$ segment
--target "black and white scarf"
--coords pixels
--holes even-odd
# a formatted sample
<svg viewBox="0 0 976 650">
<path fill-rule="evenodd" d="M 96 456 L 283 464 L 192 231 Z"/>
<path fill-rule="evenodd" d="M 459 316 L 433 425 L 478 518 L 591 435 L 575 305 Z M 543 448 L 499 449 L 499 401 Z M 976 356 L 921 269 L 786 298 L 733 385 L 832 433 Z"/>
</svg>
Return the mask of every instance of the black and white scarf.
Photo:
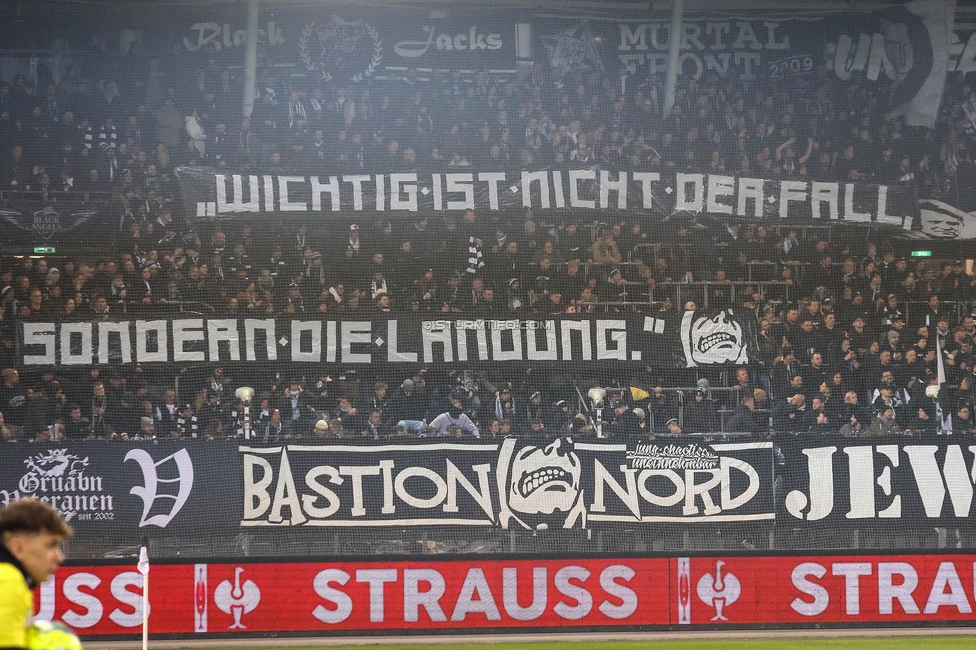
<svg viewBox="0 0 976 650">
<path fill-rule="evenodd" d="M 307 119 L 306 111 L 303 105 L 300 101 L 293 102 L 295 103 L 289 102 L 288 106 L 289 122 L 289 128 L 293 128 L 296 122 L 300 119 Z"/>
<path fill-rule="evenodd" d="M 94 397 L 92 401 L 91 418 L 92 431 L 98 435 L 103 435 L 106 424 L 104 415 L 107 408 L 107 398 L 103 396 L 100 398 Z"/>
<path fill-rule="evenodd" d="M 306 270 L 304 274 L 312 283 L 320 287 L 320 290 L 325 288 L 328 284 L 325 268 L 322 266 L 316 268 L 316 267 L 310 265 Z"/>
<path fill-rule="evenodd" d="M 506 413 L 502 402 L 500 396 L 496 396 L 495 407 L 494 411 L 496 419 L 500 422 L 510 416 L 516 413 L 516 409 L 514 399 L 511 400 L 512 406 L 510 413 Z"/>
<path fill-rule="evenodd" d="M 263 442 L 276 442 L 282 438 L 283 438 L 283 424 L 280 422 L 276 425 L 269 422 L 266 427 L 264 438 Z"/>
<path fill-rule="evenodd" d="M 108 127 L 107 125 L 103 125 L 98 135 L 99 143 L 99 148 L 103 151 L 112 148 L 116 148 L 117 138 L 117 131 L 115 126 Z"/>
<path fill-rule="evenodd" d="M 280 272 L 283 272 L 286 265 L 285 261 L 282 259 L 277 259 L 273 257 L 268 267 L 272 278 L 277 278 Z"/>
<path fill-rule="evenodd" d="M 476 274 L 479 270 L 484 268 L 485 264 L 481 247 L 475 242 L 475 238 L 471 235 L 468 242 L 468 251 L 469 255 L 468 260 L 468 264 L 466 272 L 470 274 Z"/>
<path fill-rule="evenodd" d="M 371 299 L 375 299 L 379 294 L 384 293 L 390 293 L 385 279 L 378 281 L 374 279 L 371 282 L 370 287 Z"/>
<path fill-rule="evenodd" d="M 176 424 L 183 437 L 197 438 L 199 433 L 198 426 L 198 418 L 194 415 L 187 419 L 181 414 L 177 419 Z"/>
<path fill-rule="evenodd" d="M 379 428 L 371 422 L 367 421 L 366 428 L 367 432 L 367 436 L 372 438 L 374 440 L 380 440 L 380 435 Z"/>
</svg>

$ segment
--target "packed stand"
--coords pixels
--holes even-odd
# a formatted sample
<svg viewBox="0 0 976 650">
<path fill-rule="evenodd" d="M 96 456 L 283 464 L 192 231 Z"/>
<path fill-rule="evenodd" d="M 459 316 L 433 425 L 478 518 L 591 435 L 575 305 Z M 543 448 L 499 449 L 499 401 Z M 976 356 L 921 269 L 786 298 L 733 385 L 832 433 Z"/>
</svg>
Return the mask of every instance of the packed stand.
<svg viewBox="0 0 976 650">
<path fill-rule="evenodd" d="M 173 170 L 177 165 L 206 165 L 246 171 L 353 172 L 492 170 L 599 164 L 608 168 L 738 174 L 788 179 L 870 180 L 909 187 L 920 196 L 942 196 L 962 206 L 971 200 L 973 169 L 974 130 L 958 107 L 973 93 L 961 75 L 950 75 L 938 128 L 917 130 L 886 116 L 888 91 L 862 81 L 838 82 L 823 71 L 776 86 L 682 76 L 674 110 L 661 120 L 662 78 L 544 68 L 539 62 L 513 79 L 496 79 L 486 70 L 465 78 L 458 71 L 408 72 L 401 78 L 356 85 L 290 83 L 270 72 L 262 74 L 251 118 L 240 118 L 240 82 L 226 70 L 209 69 L 168 87 L 162 106 L 147 106 L 141 79 L 93 80 L 76 73 L 59 83 L 0 85 L 1 192 L 104 193 L 125 216 L 114 256 L 73 255 L 56 261 L 5 258 L 2 270 L 1 395 L 5 439 L 181 437 L 208 439 L 245 436 L 243 408 L 233 397 L 236 386 L 255 385 L 252 433 L 262 440 L 314 436 L 375 439 L 400 436 L 595 435 L 645 437 L 704 432 L 871 435 L 972 433 L 973 303 L 976 278 L 960 263 L 939 265 L 898 258 L 882 235 L 870 233 L 877 246 L 832 231 L 640 216 L 597 224 L 525 213 L 418 215 L 388 223 L 381 215 L 346 217 L 340 228 L 313 223 L 198 225 L 183 216 Z M 752 310 L 760 325 L 761 362 L 711 377 L 706 385 L 648 368 L 636 378 L 618 377 L 599 420 L 584 396 L 594 380 L 566 388 L 545 369 L 514 378 L 481 372 L 429 378 L 424 368 L 409 376 L 230 378 L 217 368 L 205 383 L 195 372 L 87 370 L 80 376 L 51 373 L 22 377 L 15 368 L 17 322 L 157 315 L 172 306 L 224 317 L 409 313 L 520 316 L 638 311 L 662 313 L 730 307 Z M 938 381 L 937 348 L 943 350 L 945 382 Z M 944 384 L 938 399 L 926 396 L 926 387 Z"/>
<path fill-rule="evenodd" d="M 530 435 L 600 435 L 643 438 L 680 433 L 728 432 L 761 435 L 928 435 L 943 431 L 972 435 L 975 318 L 969 308 L 976 279 L 960 264 L 945 264 L 937 276 L 922 263 L 913 265 L 869 245 L 867 258 L 858 260 L 852 273 L 831 266 L 795 305 L 753 291 L 731 306 L 754 313 L 759 323 L 760 360 L 752 365 L 713 375 L 711 381 L 647 367 L 632 377 L 617 377 L 615 369 L 595 370 L 598 378 L 561 377 L 562 369 L 542 366 L 517 374 L 485 370 L 449 374 L 421 367 L 407 376 L 386 376 L 331 369 L 319 377 L 289 376 L 279 368 L 235 378 L 217 366 L 207 378 L 197 369 L 152 366 L 18 371 L 13 365 L 18 320 L 64 317 L 64 302 L 55 289 L 63 285 L 74 288 L 87 318 L 106 318 L 129 307 L 103 304 L 116 281 L 107 262 L 89 279 L 68 261 L 63 271 L 27 258 L 4 272 L 3 349 L 8 359 L 0 387 L 6 439 L 172 437 L 214 439 L 245 436 L 243 405 L 233 397 L 238 386 L 256 387 L 250 434 L 269 441 L 293 435 L 377 439 L 388 437 Z M 319 307 L 304 306 L 303 280 L 291 280 L 285 308 L 256 306 L 250 313 L 355 313 L 368 308 L 343 305 L 341 284 L 329 288 Z M 475 277 L 459 299 L 462 313 L 493 314 L 478 298 L 479 277 Z M 598 382 L 611 390 L 599 421 L 585 394 Z M 522 311 L 529 317 L 571 312 L 573 305 L 553 310 L 550 300 L 542 310 L 527 305 Z M 696 308 L 690 301 L 679 308 L 666 301 L 645 308 L 660 315 Z M 904 302 L 910 284 L 925 285 L 925 304 Z M 942 349 L 944 382 L 939 382 L 938 349 Z M 758 229 L 744 239 L 743 245 L 755 245 Z M 379 303 L 368 309 L 377 315 L 390 308 Z M 908 303 L 919 307 L 906 317 Z M 85 297 L 88 283 L 98 288 Z M 937 400 L 930 392 L 941 385 Z"/>
</svg>

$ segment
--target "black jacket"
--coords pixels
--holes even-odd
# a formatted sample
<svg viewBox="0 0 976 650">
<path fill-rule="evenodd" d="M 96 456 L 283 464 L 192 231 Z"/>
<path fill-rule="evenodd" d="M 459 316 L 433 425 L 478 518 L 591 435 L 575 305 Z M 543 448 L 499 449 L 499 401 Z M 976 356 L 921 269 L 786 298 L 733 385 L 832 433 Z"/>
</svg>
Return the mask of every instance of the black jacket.
<svg viewBox="0 0 976 650">
<path fill-rule="evenodd" d="M 807 428 L 804 424 L 804 419 L 805 411 L 800 410 L 786 399 L 784 399 L 775 404 L 773 408 L 773 422 L 776 433 L 793 433 Z"/>
<path fill-rule="evenodd" d="M 624 413 L 618 415 L 614 413 L 612 421 L 608 423 L 610 425 L 605 427 L 605 431 L 614 437 L 631 437 L 635 439 L 641 435 L 642 431 L 639 426 L 639 421 L 631 409 L 628 408 Z"/>
<path fill-rule="evenodd" d="M 684 408 L 684 430 L 690 433 L 695 432 L 710 432 L 715 430 L 716 410 L 716 406 L 715 401 L 704 399 L 700 402 L 693 398 L 689 401 L 686 401 Z"/>
<path fill-rule="evenodd" d="M 758 433 L 760 430 L 755 412 L 745 405 L 740 404 L 735 409 L 732 416 L 725 424 L 725 431 L 732 432 L 739 432 Z"/>
</svg>

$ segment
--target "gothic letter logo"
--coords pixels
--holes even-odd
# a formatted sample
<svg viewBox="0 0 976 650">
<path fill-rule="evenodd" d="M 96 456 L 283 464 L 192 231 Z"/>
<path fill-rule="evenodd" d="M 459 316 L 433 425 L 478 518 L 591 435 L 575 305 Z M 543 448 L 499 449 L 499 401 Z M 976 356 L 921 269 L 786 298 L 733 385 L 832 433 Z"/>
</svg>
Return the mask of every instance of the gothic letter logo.
<svg viewBox="0 0 976 650">
<path fill-rule="evenodd" d="M 126 454 L 124 461 L 135 460 L 142 470 L 144 482 L 143 486 L 133 486 L 129 493 L 140 497 L 143 502 L 143 510 L 139 526 L 152 525 L 165 528 L 178 513 L 189 498 L 193 486 L 194 476 L 192 461 L 185 448 L 157 462 L 153 461 L 149 453 L 141 449 L 132 449 Z M 150 512 L 158 500 L 173 500 L 166 514 L 156 514 L 150 517 Z M 177 483 L 176 494 L 157 494 L 159 485 Z M 158 467 L 165 472 L 172 472 L 175 468 L 175 478 L 160 478 L 157 472 Z"/>
<path fill-rule="evenodd" d="M 214 593 L 214 602 L 220 610 L 233 616 L 234 622 L 227 628 L 231 630 L 247 628 L 241 622 L 242 615 L 255 610 L 261 599 L 261 591 L 253 580 L 246 580 L 242 585 L 240 576 L 244 571 L 244 567 L 236 567 L 233 586 L 229 580 L 225 580 L 218 585 Z"/>
<path fill-rule="evenodd" d="M 728 572 L 723 576 L 722 569 L 726 562 L 719 560 L 716 564 L 715 574 L 704 574 L 697 583 L 697 593 L 700 599 L 707 605 L 714 607 L 717 615 L 709 620 L 714 621 L 728 621 L 729 619 L 723 615 L 724 608 L 733 604 L 739 597 L 741 590 L 740 584 L 736 576 Z"/>
</svg>

